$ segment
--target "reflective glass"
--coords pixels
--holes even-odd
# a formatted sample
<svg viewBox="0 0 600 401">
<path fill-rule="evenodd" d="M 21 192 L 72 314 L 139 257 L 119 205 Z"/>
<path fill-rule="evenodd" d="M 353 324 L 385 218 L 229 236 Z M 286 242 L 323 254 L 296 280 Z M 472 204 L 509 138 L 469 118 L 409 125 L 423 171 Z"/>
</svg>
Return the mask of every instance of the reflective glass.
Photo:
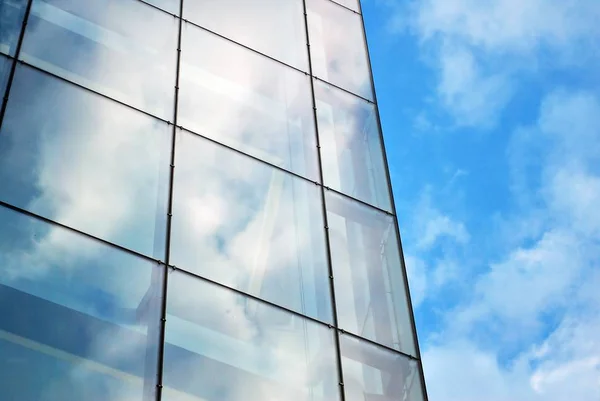
<svg viewBox="0 0 600 401">
<path fill-rule="evenodd" d="M 0 0 L 0 52 L 14 57 L 22 26 L 22 22 L 26 6 L 27 0 Z"/>
<path fill-rule="evenodd" d="M 332 0 L 335 2 L 348 8 L 357 12 L 360 12 L 359 4 L 359 0 Z"/>
<path fill-rule="evenodd" d="M 302 0 L 196 0 L 184 2 L 184 18 L 215 32 L 302 70 L 308 71 L 306 33 Z"/>
<path fill-rule="evenodd" d="M 0 104 L 1 106 L 4 96 L 5 92 L 5 88 L 8 78 L 12 62 L 12 60 L 4 56 L 0 55 Z"/>
<path fill-rule="evenodd" d="M 157 360 L 158 326 L 162 269 L 157 264 L 130 255 L 59 227 L 51 225 L 0 206 L 0 335 L 0 385 L 3 400 L 36 401 L 77 400 L 95 401 L 114 400 L 143 401 L 143 394 L 151 395 L 155 386 Z"/>
<path fill-rule="evenodd" d="M 142 0 L 144 1 L 162 9 L 170 13 L 175 15 L 179 15 L 180 7 L 180 0 Z"/>
<path fill-rule="evenodd" d="M 318 185 L 298 178 L 187 132 L 179 132 L 176 146 L 171 255 L 172 263 L 182 268 L 310 316 L 329 322 L 332 318 L 321 202 Z"/>
<path fill-rule="evenodd" d="M 328 0 L 307 0 L 310 44 L 312 59 L 313 74 L 317 77 L 371 100 L 373 99 L 369 66 L 361 18 L 359 14 L 354 13 Z"/>
<path fill-rule="evenodd" d="M 391 212 L 389 187 L 385 167 L 375 106 L 357 97 L 323 83 L 315 81 L 315 90 L 324 180 L 324 185 Z"/>
<path fill-rule="evenodd" d="M 372 344 L 351 337 L 347 335 L 340 335 L 340 343 L 345 397 L 346 401 L 423 401 L 422 378 L 416 361 L 405 356 Z"/>
<path fill-rule="evenodd" d="M 339 397 L 333 329 L 254 300 L 180 272 L 169 272 L 164 363 L 164 401 L 202 400 L 207 401 L 279 401 L 337 401 Z"/>
<path fill-rule="evenodd" d="M 165 119 L 171 119 L 173 115 L 177 38 L 177 19 L 140 1 L 104 0 L 34 0 L 20 58 L 29 63 Z"/>
<path fill-rule="evenodd" d="M 179 105 L 179 124 L 195 132 L 314 180 L 318 178 L 316 141 L 309 78 L 303 74 L 186 23 L 183 32 L 181 78 Z"/>
<path fill-rule="evenodd" d="M 17 206 L 98 237 L 158 258 L 164 258 L 166 203 L 171 130 L 167 124 L 29 67 L 18 66 L 15 76 L 0 136 L 0 199 Z"/>
<path fill-rule="evenodd" d="M 326 200 L 332 261 L 334 274 L 339 328 L 415 356 L 415 345 L 412 333 L 411 317 L 405 290 L 405 279 L 400 257 L 393 217 L 329 191 L 326 192 Z"/>
</svg>

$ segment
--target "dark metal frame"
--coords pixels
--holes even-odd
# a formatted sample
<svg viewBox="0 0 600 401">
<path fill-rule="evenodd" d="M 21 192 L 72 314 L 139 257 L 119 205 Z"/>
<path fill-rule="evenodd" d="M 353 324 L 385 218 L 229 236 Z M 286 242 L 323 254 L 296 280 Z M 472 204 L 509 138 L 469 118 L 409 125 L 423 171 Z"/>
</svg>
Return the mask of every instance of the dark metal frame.
<svg viewBox="0 0 600 401">
<path fill-rule="evenodd" d="M 417 362 L 420 375 L 423 395 L 427 401 L 427 394 L 406 269 L 392 188 L 388 162 L 384 141 L 363 15 L 360 0 L 358 12 L 331 0 L 321 0 L 330 2 L 358 16 L 361 21 L 373 97 L 372 101 L 313 75 L 307 6 L 307 0 L 302 0 L 304 18 L 308 64 L 308 71 L 302 70 L 183 18 L 184 0 L 179 0 L 179 15 L 173 14 L 143 0 L 136 0 L 178 19 L 178 27 L 174 97 L 173 121 L 169 121 L 106 95 L 30 64 L 19 59 L 33 0 L 28 0 L 14 56 L 5 56 L 12 61 L 0 110 L 0 130 L 6 111 L 9 97 L 18 63 L 39 71 L 154 118 L 172 126 L 168 187 L 167 217 L 166 221 L 164 262 L 73 228 L 7 203 L 0 200 L 0 207 L 4 207 L 65 229 L 141 258 L 161 264 L 164 271 L 162 284 L 162 300 L 160 306 L 160 326 L 158 331 L 159 341 L 158 346 L 156 388 L 155 396 L 157 401 L 162 400 L 164 355 L 166 327 L 168 279 L 170 270 L 179 270 L 188 275 L 289 313 L 328 327 L 334 330 L 338 379 L 341 401 L 345 401 L 344 382 L 340 344 L 340 335 L 346 335 L 389 351 L 395 354 Z M 319 185 L 320 189 L 329 275 L 329 282 L 333 319 L 333 325 L 236 289 L 174 266 L 170 265 L 171 233 L 173 207 L 176 142 L 179 130 L 189 132 L 213 143 L 229 149 L 305 181 Z M 320 182 L 316 182 L 282 167 L 270 163 L 178 125 L 178 113 L 182 32 L 184 22 L 238 45 L 250 51 L 309 76 L 316 138 Z M 329 233 L 326 199 L 326 190 L 371 209 L 392 217 L 394 224 L 404 279 L 404 286 L 410 311 L 410 322 L 416 349 L 416 357 L 346 331 L 339 327 L 338 322 L 335 289 Z M 315 90 L 315 81 L 321 81 L 340 91 L 350 94 L 374 106 L 389 193 L 391 202 L 391 212 L 327 187 L 323 185 L 323 170 Z"/>
</svg>

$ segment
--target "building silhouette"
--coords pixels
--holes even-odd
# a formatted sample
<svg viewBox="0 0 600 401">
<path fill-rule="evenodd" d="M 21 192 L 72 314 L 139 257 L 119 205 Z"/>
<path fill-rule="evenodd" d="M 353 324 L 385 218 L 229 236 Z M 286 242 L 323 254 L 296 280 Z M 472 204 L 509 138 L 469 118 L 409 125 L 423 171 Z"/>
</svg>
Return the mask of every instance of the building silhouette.
<svg viewBox="0 0 600 401">
<path fill-rule="evenodd" d="M 10 401 L 93 400 L 130 401 L 276 401 L 420 401 L 426 399 L 361 14 L 356 0 L 0 0 L 0 170 L 0 399 Z"/>
</svg>

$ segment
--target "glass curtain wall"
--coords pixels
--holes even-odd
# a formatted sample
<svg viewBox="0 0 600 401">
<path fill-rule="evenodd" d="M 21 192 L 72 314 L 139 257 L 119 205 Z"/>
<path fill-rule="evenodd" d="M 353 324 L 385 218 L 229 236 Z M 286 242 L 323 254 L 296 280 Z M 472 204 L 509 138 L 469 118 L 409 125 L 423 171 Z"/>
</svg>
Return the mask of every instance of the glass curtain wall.
<svg viewBox="0 0 600 401">
<path fill-rule="evenodd" d="M 426 400 L 418 349 L 364 33 L 359 0 L 0 0 L 0 355 L 0 385 L 5 399 L 27 401 L 81 400 L 148 401 L 359 401 Z"/>
</svg>

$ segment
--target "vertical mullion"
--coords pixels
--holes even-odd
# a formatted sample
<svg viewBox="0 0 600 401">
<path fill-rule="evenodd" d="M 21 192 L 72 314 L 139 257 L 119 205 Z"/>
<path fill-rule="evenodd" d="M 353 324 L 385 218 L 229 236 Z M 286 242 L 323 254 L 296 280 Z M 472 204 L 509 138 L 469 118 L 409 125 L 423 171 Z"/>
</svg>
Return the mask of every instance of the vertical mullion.
<svg viewBox="0 0 600 401">
<path fill-rule="evenodd" d="M 312 58 L 310 46 L 309 25 L 306 0 L 302 0 L 305 24 L 305 29 L 309 69 L 311 94 L 313 107 L 313 116 L 315 128 L 320 183 L 316 183 L 320 188 L 325 235 L 327 257 L 328 261 L 329 276 L 334 332 L 334 338 L 338 375 L 339 393 L 342 401 L 345 401 L 345 397 L 342 367 L 340 342 L 338 332 L 339 328 L 338 321 L 333 269 L 330 240 L 329 235 L 329 228 L 325 197 L 324 177 L 320 143 L 319 126 L 317 118 L 317 108 L 314 84 L 312 64 Z"/>
<path fill-rule="evenodd" d="M 17 61 L 20 55 L 22 45 L 28 21 L 33 0 L 28 0 L 23 18 L 21 29 L 14 56 L 9 74 L 6 85 L 5 92 L 0 109 L 0 132 L 2 127 L 3 121 L 6 111 L 8 100 L 12 85 L 18 61 Z"/>
<path fill-rule="evenodd" d="M 426 389 L 425 379 L 417 333 L 411 296 L 408 282 L 408 278 L 398 221 L 395 203 L 392 188 L 388 162 L 384 140 L 377 98 L 374 81 L 370 54 L 367 39 L 361 0 L 359 0 L 359 16 L 361 21 L 363 32 L 364 47 L 367 54 L 368 71 L 371 84 L 374 107 L 379 134 L 381 151 L 383 156 L 388 187 L 388 191 L 390 198 L 397 241 L 401 262 L 401 268 L 403 272 L 404 283 L 406 298 L 410 311 L 409 316 L 417 358 L 419 360 L 417 364 L 421 377 L 421 383 L 420 383 L 425 401 L 429 401 Z"/>
<path fill-rule="evenodd" d="M 168 278 L 170 258 L 173 203 L 174 172 L 175 166 L 175 154 L 177 133 L 180 71 L 181 61 L 181 56 L 183 0 L 180 0 L 179 9 L 179 16 L 175 16 L 178 20 L 177 56 L 176 57 L 176 76 L 174 90 L 173 131 L 172 130 L 169 181 L 168 209 L 167 214 L 166 227 L 165 261 L 162 288 L 162 301 L 160 313 L 160 326 L 159 341 L 158 366 L 156 392 L 156 401 L 162 401 L 162 395 L 164 372 L 164 358 L 166 327 L 167 303 Z"/>
</svg>

